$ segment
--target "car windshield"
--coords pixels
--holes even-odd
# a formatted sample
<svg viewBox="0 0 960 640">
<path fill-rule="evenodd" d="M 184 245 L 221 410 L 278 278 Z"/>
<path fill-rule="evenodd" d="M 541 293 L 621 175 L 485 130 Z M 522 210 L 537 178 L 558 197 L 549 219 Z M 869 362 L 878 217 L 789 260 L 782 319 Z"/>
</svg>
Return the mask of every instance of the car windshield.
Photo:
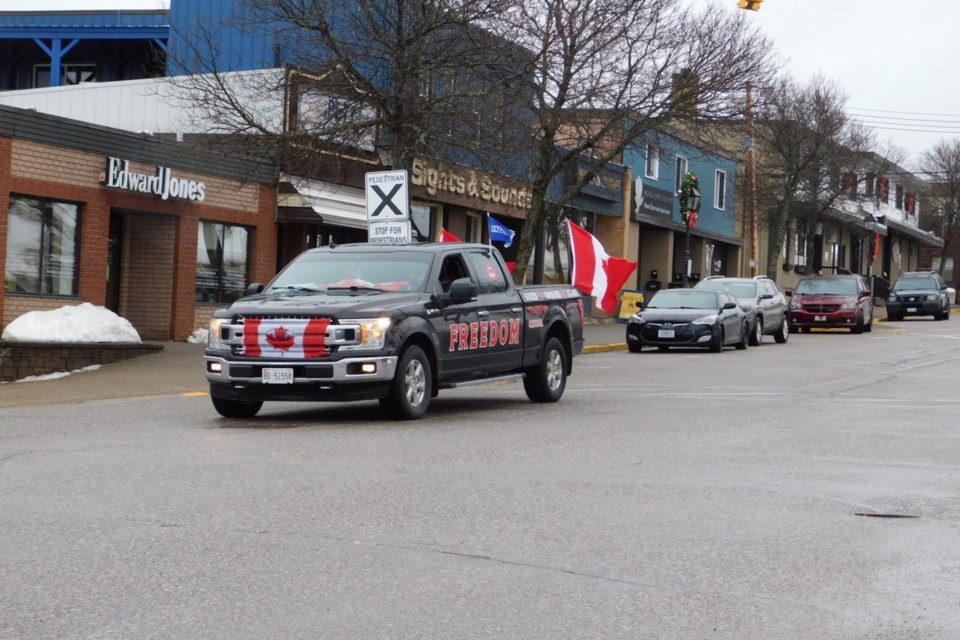
<svg viewBox="0 0 960 640">
<path fill-rule="evenodd" d="M 706 292 L 697 292 L 690 290 L 663 290 L 656 293 L 646 308 L 657 309 L 672 309 L 677 308 L 708 309 L 717 310 L 717 298 L 715 294 Z"/>
<path fill-rule="evenodd" d="M 738 298 L 753 298 L 757 296 L 757 285 L 752 282 L 737 282 L 718 280 L 709 280 L 698 284 L 696 288 L 718 291 L 725 291 Z"/>
<path fill-rule="evenodd" d="M 894 291 L 911 290 L 930 290 L 934 291 L 939 289 L 934 279 L 929 277 L 905 277 L 898 280 L 894 286 Z"/>
<path fill-rule="evenodd" d="M 813 279 L 801 280 L 797 285 L 794 291 L 797 294 L 830 295 L 840 295 L 844 296 L 857 295 L 858 291 L 857 284 L 854 279 L 826 278 L 821 279 Z"/>
<path fill-rule="evenodd" d="M 426 252 L 387 251 L 374 253 L 370 252 L 344 250 L 301 254 L 282 271 L 270 284 L 266 291 L 323 291 L 343 289 L 374 290 L 407 292 L 423 290 L 434 255 Z"/>
</svg>

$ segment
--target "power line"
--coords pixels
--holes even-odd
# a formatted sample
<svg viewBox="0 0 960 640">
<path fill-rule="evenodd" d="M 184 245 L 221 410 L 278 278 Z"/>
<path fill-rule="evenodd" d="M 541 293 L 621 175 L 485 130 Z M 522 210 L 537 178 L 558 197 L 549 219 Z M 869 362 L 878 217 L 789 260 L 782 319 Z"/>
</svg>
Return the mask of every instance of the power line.
<svg viewBox="0 0 960 640">
<path fill-rule="evenodd" d="M 910 118 L 869 114 L 860 114 L 853 111 L 846 112 L 850 116 L 860 118 L 869 118 L 873 120 L 888 121 L 902 121 L 920 123 L 943 123 L 960 125 L 960 116 L 954 120 L 946 120 L 923 118 Z"/>
<path fill-rule="evenodd" d="M 891 113 L 905 115 L 915 115 L 960 118 L 960 114 L 932 113 L 919 112 L 899 111 L 892 110 L 874 109 L 854 107 L 850 107 L 847 111 L 863 111 L 881 113 Z"/>
</svg>

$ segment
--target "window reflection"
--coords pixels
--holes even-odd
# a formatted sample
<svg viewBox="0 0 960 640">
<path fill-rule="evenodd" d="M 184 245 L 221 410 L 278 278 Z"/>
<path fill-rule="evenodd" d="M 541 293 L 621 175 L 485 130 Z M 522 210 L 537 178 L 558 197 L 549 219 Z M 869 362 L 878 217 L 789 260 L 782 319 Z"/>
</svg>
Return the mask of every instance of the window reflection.
<svg viewBox="0 0 960 640">
<path fill-rule="evenodd" d="M 198 242 L 196 286 L 196 298 L 197 302 L 216 303 L 233 302 L 242 296 L 247 285 L 248 273 L 248 254 L 249 232 L 245 227 L 207 222 L 201 222 L 199 227 Z"/>
<path fill-rule="evenodd" d="M 39 294 L 71 296 L 76 294 L 79 207 L 74 204 L 19 197 L 13 197 L 10 201 L 8 221 L 8 236 L 6 252 L 5 291 Z"/>
</svg>

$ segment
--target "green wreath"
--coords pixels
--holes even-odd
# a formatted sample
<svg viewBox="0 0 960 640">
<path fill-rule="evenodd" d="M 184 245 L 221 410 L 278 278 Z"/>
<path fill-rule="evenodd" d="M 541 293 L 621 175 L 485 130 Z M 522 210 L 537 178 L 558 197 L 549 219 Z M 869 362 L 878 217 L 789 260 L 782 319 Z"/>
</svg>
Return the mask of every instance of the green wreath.
<svg viewBox="0 0 960 640">
<path fill-rule="evenodd" d="M 695 189 L 699 191 L 697 175 L 689 173 L 684 176 L 678 195 L 680 203 L 680 213 L 682 221 L 690 227 L 695 227 L 698 215 L 699 203 L 695 209 L 690 206 L 690 201 L 693 195 Z"/>
</svg>

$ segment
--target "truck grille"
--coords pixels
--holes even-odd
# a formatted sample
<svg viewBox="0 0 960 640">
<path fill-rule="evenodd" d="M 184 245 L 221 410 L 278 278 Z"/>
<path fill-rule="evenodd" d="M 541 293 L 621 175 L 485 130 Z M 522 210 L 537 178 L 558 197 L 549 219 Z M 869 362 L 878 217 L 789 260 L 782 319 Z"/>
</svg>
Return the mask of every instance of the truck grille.
<svg viewBox="0 0 960 640">
<path fill-rule="evenodd" d="M 253 315 L 233 317 L 231 323 L 220 326 L 221 340 L 231 348 L 234 356 L 267 357 L 286 356 L 315 359 L 324 357 L 337 350 L 340 346 L 361 344 L 361 329 L 359 325 L 336 323 L 333 318 L 302 315 Z"/>
</svg>

